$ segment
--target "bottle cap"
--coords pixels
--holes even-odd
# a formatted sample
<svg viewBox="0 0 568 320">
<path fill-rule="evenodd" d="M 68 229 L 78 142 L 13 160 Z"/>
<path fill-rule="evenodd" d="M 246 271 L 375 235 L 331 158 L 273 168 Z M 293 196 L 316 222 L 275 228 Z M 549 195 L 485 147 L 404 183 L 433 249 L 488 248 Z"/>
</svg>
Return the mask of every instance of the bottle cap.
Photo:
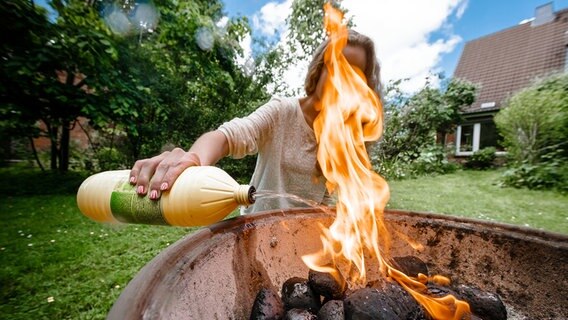
<svg viewBox="0 0 568 320">
<path fill-rule="evenodd" d="M 254 186 L 244 185 L 240 185 L 235 189 L 234 194 L 235 201 L 240 205 L 244 205 L 247 206 L 253 204 L 255 201 L 254 195 L 255 195 L 256 190 Z"/>
</svg>

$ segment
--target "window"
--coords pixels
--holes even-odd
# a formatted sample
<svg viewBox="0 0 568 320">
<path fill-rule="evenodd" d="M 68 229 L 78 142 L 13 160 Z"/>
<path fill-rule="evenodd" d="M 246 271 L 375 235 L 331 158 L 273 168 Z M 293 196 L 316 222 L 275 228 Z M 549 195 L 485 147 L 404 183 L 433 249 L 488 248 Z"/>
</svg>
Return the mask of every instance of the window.
<svg viewBox="0 0 568 320">
<path fill-rule="evenodd" d="M 495 147 L 499 152 L 504 150 L 500 144 L 499 141 L 500 138 L 495 124 L 493 121 L 488 121 L 480 123 L 480 131 L 479 146 L 479 150 L 488 147 Z"/>
<path fill-rule="evenodd" d="M 469 152 L 473 150 L 474 125 L 462 125 L 461 128 L 459 135 L 460 139 L 459 140 L 459 152 Z"/>
<path fill-rule="evenodd" d="M 505 150 L 499 143 L 499 136 L 495 124 L 492 119 L 487 119 L 478 122 L 478 123 L 468 123 L 457 126 L 456 139 L 456 155 L 463 156 L 472 155 L 474 152 L 487 147 L 495 147 L 498 152 Z"/>
</svg>

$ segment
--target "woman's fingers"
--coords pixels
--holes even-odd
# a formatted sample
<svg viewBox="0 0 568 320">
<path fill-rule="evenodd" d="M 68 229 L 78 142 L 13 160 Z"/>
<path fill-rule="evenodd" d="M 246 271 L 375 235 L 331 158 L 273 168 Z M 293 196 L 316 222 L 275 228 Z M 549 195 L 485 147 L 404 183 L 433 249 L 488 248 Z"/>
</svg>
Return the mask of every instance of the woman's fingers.
<svg viewBox="0 0 568 320">
<path fill-rule="evenodd" d="M 149 190 L 150 190 L 148 195 L 150 199 L 155 200 L 159 198 L 160 196 L 159 185 L 160 185 L 164 175 L 169 169 L 168 165 L 163 160 L 157 167 L 154 174 L 151 179 L 151 182 L 149 186 Z"/>
<path fill-rule="evenodd" d="M 169 152 L 167 152 L 152 158 L 140 160 L 137 161 L 131 170 L 130 175 L 130 183 L 135 184 L 136 192 L 140 195 L 144 195 L 148 192 L 148 188 L 150 180 L 154 174 L 157 167 L 163 160 Z"/>
<path fill-rule="evenodd" d="M 175 165 L 170 166 L 167 171 L 159 182 L 159 187 L 157 181 L 155 187 L 161 192 L 168 190 L 171 188 L 175 181 L 183 172 L 186 169 L 193 166 L 200 166 L 200 160 L 197 154 L 188 152 L 183 154 L 182 158 L 179 158 Z"/>
<path fill-rule="evenodd" d="M 180 149 L 172 151 L 171 155 L 163 161 L 158 166 L 150 184 L 150 199 L 154 200 L 159 198 L 163 191 L 169 190 L 176 180 L 186 168 L 193 166 L 199 166 L 200 162 L 198 156 L 194 153 L 189 153 Z"/>
<path fill-rule="evenodd" d="M 194 153 L 186 152 L 180 148 L 176 148 L 170 152 L 166 152 L 160 155 L 150 159 L 146 159 L 137 161 L 131 170 L 130 179 L 130 183 L 136 185 L 136 192 L 141 195 L 148 194 L 149 198 L 153 200 L 159 199 L 163 191 L 169 190 L 175 181 L 186 168 L 193 166 L 199 166 L 200 162 L 199 157 Z"/>
</svg>

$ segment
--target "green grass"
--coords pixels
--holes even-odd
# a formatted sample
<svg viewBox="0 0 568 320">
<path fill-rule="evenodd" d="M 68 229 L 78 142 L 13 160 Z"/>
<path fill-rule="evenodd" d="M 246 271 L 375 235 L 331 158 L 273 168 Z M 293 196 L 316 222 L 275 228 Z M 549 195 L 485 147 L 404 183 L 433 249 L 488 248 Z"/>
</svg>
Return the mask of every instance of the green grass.
<svg viewBox="0 0 568 320">
<path fill-rule="evenodd" d="M 17 173 L 3 170 L 0 181 L 4 189 L 0 201 L 1 226 L 0 231 L 0 294 L 1 300 L 0 313 L 4 319 L 104 319 L 110 308 L 124 287 L 141 268 L 162 250 L 193 230 L 189 228 L 176 228 L 160 226 L 125 225 L 112 225 L 96 223 L 81 215 L 76 206 L 75 193 L 82 177 L 78 175 L 50 176 L 23 173 L 19 182 Z M 36 189 L 43 184 L 49 187 L 42 190 L 42 195 L 29 195 L 29 189 Z M 7 183 L 24 189 L 7 189 Z M 64 188 L 65 183 L 74 187 Z"/>
<path fill-rule="evenodd" d="M 4 319 L 104 319 L 108 311 L 122 290 L 141 268 L 163 249 L 194 230 L 189 228 L 131 225 L 108 225 L 92 222 L 80 214 L 75 204 L 75 191 L 85 175 L 73 174 L 63 176 L 33 173 L 26 171 L 0 168 L 0 213 L 1 217 L 0 240 L 0 313 Z M 554 192 L 502 189 L 492 184 L 499 174 L 495 171 L 480 172 L 465 171 L 449 175 L 391 182 L 392 195 L 389 207 L 413 210 L 439 212 L 520 224 L 568 234 L 568 197 Z"/>
<path fill-rule="evenodd" d="M 389 182 L 391 190 L 391 197 L 388 208 L 441 213 L 480 219 L 503 222 L 568 234 L 568 195 L 552 191 L 542 191 L 499 187 L 497 183 L 501 172 L 496 170 L 484 171 L 465 170 L 446 175 L 426 177 L 415 179 Z"/>
</svg>

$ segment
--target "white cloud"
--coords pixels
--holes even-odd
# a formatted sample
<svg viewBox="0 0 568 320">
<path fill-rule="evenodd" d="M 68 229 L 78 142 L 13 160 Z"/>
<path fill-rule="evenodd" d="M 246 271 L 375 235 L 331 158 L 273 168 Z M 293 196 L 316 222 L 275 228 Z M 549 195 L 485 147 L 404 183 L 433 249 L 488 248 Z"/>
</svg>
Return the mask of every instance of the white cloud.
<svg viewBox="0 0 568 320">
<path fill-rule="evenodd" d="M 226 27 L 229 20 L 230 19 L 226 16 L 221 17 L 216 23 L 216 25 L 217 27 L 222 29 Z"/>
<path fill-rule="evenodd" d="M 466 1 L 463 1 L 459 4 L 457 9 L 456 12 L 456 17 L 457 19 L 461 19 L 461 18 L 465 12 L 465 11 L 467 8 L 469 0 L 464 0 Z"/>
<path fill-rule="evenodd" d="M 243 37 L 239 43 L 243 51 L 242 54 L 236 55 L 236 63 L 243 68 L 244 71 L 248 74 L 252 73 L 254 67 L 254 63 L 252 55 L 252 37 L 250 32 Z"/>
<path fill-rule="evenodd" d="M 353 17 L 356 30 L 371 37 L 375 42 L 377 50 L 377 54 L 382 66 L 382 78 L 384 83 L 393 80 L 409 78 L 404 84 L 402 89 L 408 92 L 416 91 L 423 86 L 429 74 L 441 71 L 438 65 L 443 54 L 451 52 L 462 40 L 459 36 L 452 33 L 452 28 L 448 21 L 450 17 L 454 16 L 458 19 L 463 15 L 467 7 L 468 0 L 438 0 L 434 1 L 412 0 L 384 0 L 375 2 L 356 0 L 345 0 L 341 3 L 348 11 L 348 15 Z M 274 36 L 277 30 L 280 34 L 282 43 L 287 33 L 285 21 L 290 12 L 292 0 L 286 0 L 282 2 L 270 2 L 265 5 L 253 17 L 253 28 L 266 36 Z M 284 80 L 293 88 L 302 87 L 304 77 L 307 67 L 307 61 L 296 65 L 285 73 Z M 437 38 L 433 39 L 434 34 Z"/>
<path fill-rule="evenodd" d="M 262 7 L 259 12 L 252 16 L 253 28 L 260 30 L 265 36 L 274 36 L 276 32 L 282 33 L 286 30 L 285 21 L 291 11 L 292 0 L 286 0 L 280 3 L 278 2 L 269 2 Z"/>
<path fill-rule="evenodd" d="M 377 54 L 382 66 L 382 74 L 383 82 L 407 78 L 411 79 L 402 86 L 404 90 L 410 92 L 420 89 L 424 84 L 428 75 L 440 71 L 439 64 L 442 54 L 451 52 L 462 39 L 458 36 L 451 33 L 451 26 L 446 25 L 448 19 L 453 13 L 457 17 L 462 15 L 467 5 L 467 0 L 440 0 L 434 1 L 412 0 L 388 0 L 372 3 L 353 0 L 346 0 L 342 3 L 348 10 L 348 15 L 352 16 L 356 30 L 371 37 L 375 42 L 377 49 Z M 432 34 L 443 30 L 438 39 L 432 40 Z"/>
</svg>

